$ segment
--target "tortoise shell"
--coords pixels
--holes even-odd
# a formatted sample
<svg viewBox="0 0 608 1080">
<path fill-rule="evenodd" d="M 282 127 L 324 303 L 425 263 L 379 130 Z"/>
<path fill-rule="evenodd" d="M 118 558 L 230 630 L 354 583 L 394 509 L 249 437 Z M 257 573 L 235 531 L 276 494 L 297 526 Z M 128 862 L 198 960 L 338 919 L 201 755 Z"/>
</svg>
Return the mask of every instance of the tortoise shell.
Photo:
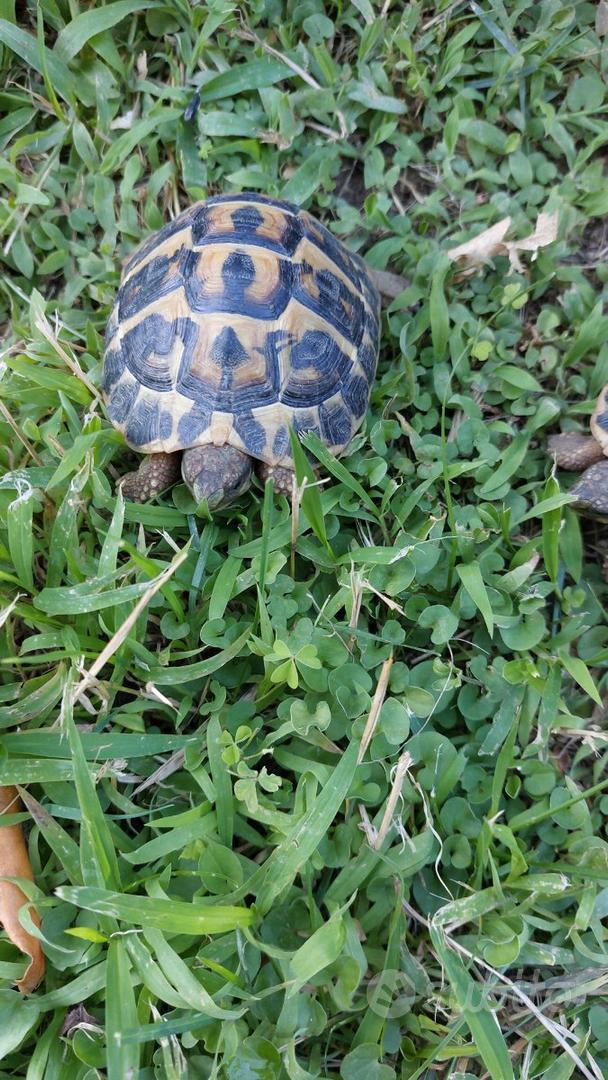
<svg viewBox="0 0 608 1080">
<path fill-rule="evenodd" d="M 337 454 L 350 442 L 365 413 L 376 368 L 379 340 L 379 296 L 361 259 L 349 251 L 311 215 L 290 204 L 253 194 L 218 196 L 194 205 L 139 246 L 125 267 L 107 331 L 103 386 L 110 418 L 132 447 L 145 453 L 171 452 L 208 444 L 233 446 L 270 465 L 291 462 L 289 424 L 298 432 L 313 431 Z"/>
<path fill-rule="evenodd" d="M 595 408 L 591 418 L 590 425 L 592 434 L 602 449 L 604 454 L 608 456 L 608 385 L 603 387 L 597 400 Z"/>
</svg>

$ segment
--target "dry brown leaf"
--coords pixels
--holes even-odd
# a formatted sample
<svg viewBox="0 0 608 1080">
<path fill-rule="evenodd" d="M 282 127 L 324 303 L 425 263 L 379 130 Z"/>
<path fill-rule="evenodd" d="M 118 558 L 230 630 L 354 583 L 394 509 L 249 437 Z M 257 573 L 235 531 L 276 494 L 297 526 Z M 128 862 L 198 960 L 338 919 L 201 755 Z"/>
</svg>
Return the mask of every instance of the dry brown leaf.
<svg viewBox="0 0 608 1080">
<path fill-rule="evenodd" d="M 97 1018 L 87 1012 L 84 1004 L 80 1003 L 71 1007 L 66 1014 L 60 1031 L 60 1035 L 71 1038 L 76 1030 L 81 1029 L 87 1031 L 101 1031 Z"/>
<path fill-rule="evenodd" d="M 523 239 L 510 242 L 506 244 L 510 261 L 516 270 L 522 270 L 518 257 L 519 252 L 526 251 L 532 252 L 534 258 L 540 248 L 547 246 L 555 241 L 557 237 L 558 216 L 555 211 L 551 214 L 543 213 L 538 215 L 534 231 Z"/>
<path fill-rule="evenodd" d="M 596 11 L 595 30 L 598 37 L 602 37 L 608 35 L 608 0 L 600 0 Z"/>
<path fill-rule="evenodd" d="M 37 987 L 43 978 L 45 970 L 45 961 L 40 942 L 23 928 L 18 918 L 19 909 L 27 902 L 27 898 L 19 887 L 11 881 L 0 880 L 0 922 L 9 938 L 21 952 L 30 957 L 30 963 L 23 976 L 16 984 L 21 993 L 29 993 Z M 33 881 L 33 875 L 22 831 L 20 825 L 12 825 L 0 828 L 0 877 L 15 877 L 26 878 Z M 0 786 L 0 815 L 7 813 L 16 813 L 22 809 L 16 788 L 9 786 Z M 37 913 L 31 909 L 32 920 L 39 926 Z"/>
<path fill-rule="evenodd" d="M 498 254 L 505 254 L 504 238 L 511 224 L 511 217 L 506 217 L 493 226 L 483 231 L 468 241 L 448 250 L 448 257 L 454 261 L 464 260 L 469 266 L 478 266 L 488 262 Z"/>
<path fill-rule="evenodd" d="M 512 268 L 521 272 L 523 267 L 518 254 L 524 251 L 531 252 L 534 258 L 540 248 L 544 247 L 555 241 L 557 236 L 558 214 L 554 212 L 539 214 L 533 232 L 520 240 L 506 241 L 505 237 L 510 227 L 512 221 L 511 217 L 507 217 L 466 242 L 448 250 L 448 257 L 454 261 L 462 261 L 467 267 L 475 268 L 487 263 L 497 255 L 507 255 Z"/>
</svg>

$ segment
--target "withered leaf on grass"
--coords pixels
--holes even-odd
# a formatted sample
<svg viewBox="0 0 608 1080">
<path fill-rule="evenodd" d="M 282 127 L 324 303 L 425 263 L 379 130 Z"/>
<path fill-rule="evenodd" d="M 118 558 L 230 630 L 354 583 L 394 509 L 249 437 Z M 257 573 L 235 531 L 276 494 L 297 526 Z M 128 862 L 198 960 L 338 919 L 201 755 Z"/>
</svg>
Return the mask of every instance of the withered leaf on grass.
<svg viewBox="0 0 608 1080">
<path fill-rule="evenodd" d="M 23 878 L 33 880 L 33 875 L 23 834 L 20 825 L 0 826 L 0 922 L 9 938 L 24 954 L 30 957 L 30 963 L 21 979 L 17 981 L 17 987 L 23 993 L 28 993 L 36 988 L 44 976 L 45 962 L 40 942 L 23 928 L 18 917 L 19 910 L 27 902 L 27 898 L 17 884 L 1 879 L 8 877 Z M 22 809 L 16 789 L 11 786 L 0 786 L 0 815 L 14 813 Z M 32 910 L 32 919 L 39 926 L 39 921 L 36 911 Z"/>
<path fill-rule="evenodd" d="M 83 1003 L 79 1003 L 70 1008 L 66 1014 L 59 1034 L 71 1038 L 76 1030 L 80 1028 L 85 1030 L 93 1028 L 100 1031 L 99 1022 L 96 1017 L 88 1013 Z"/>
<path fill-rule="evenodd" d="M 512 223 L 512 217 L 507 217 L 467 241 L 448 250 L 447 254 L 451 260 L 462 262 L 466 267 L 475 268 L 487 263 L 497 255 L 507 255 L 512 268 L 520 273 L 524 269 L 519 257 L 520 252 L 531 252 L 534 258 L 539 249 L 553 243 L 557 237 L 558 215 L 554 213 L 539 213 L 534 230 L 527 236 L 519 240 L 506 241 L 505 237 Z"/>
</svg>

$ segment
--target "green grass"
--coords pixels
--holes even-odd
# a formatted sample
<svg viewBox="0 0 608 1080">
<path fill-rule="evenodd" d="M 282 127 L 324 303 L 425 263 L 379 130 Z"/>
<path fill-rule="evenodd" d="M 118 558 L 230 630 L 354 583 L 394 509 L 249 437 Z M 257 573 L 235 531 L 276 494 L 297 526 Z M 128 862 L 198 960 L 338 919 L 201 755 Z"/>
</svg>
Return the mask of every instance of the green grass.
<svg viewBox="0 0 608 1080">
<path fill-rule="evenodd" d="M 0 1077 L 30 1080 L 275 1079 L 600 1078 L 608 1073 L 607 949 L 608 873 L 605 689 L 608 652 L 601 524 L 579 521 L 569 505 L 567 474 L 553 476 L 543 447 L 552 430 L 585 430 L 595 397 L 608 378 L 606 38 L 597 37 L 595 4 L 482 0 L 478 3 L 253 2 L 241 7 L 123 0 L 87 8 L 74 0 L 2 1 L 0 35 L 4 90 L 0 94 L 1 371 L 0 478 L 0 783 L 26 786 L 25 821 L 47 967 L 45 985 L 25 1000 L 12 987 L 25 962 L 8 940 L 0 939 Z M 139 241 L 198 197 L 247 188 L 306 205 L 373 265 L 406 275 L 410 287 L 384 313 L 380 364 L 366 425 L 338 464 L 312 439 L 307 446 L 328 482 L 305 490 L 295 528 L 288 502 L 257 489 L 211 520 L 200 517 L 183 485 L 143 508 L 116 497 L 116 482 L 135 460 L 106 418 L 99 393 L 103 333 L 124 260 Z M 529 235 L 540 211 L 559 214 L 559 238 L 516 274 L 502 256 L 468 276 L 446 260 L 447 250 L 510 215 L 510 238 Z M 201 104 L 190 120 L 183 117 L 196 91 Z"/>
</svg>

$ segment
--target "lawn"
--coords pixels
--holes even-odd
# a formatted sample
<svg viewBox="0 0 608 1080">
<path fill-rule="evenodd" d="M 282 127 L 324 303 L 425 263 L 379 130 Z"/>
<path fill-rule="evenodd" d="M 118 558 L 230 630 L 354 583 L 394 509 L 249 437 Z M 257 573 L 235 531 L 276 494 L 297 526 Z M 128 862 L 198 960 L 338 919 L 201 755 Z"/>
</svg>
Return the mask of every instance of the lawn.
<svg viewBox="0 0 608 1080">
<path fill-rule="evenodd" d="M 22 936 L 45 953 L 46 977 L 30 995 L 14 989 L 28 962 L 6 934 L 0 940 L 0 1080 L 199 1080 L 394 1080 L 600 1080 L 608 1074 L 608 838 L 605 526 L 575 513 L 569 474 L 553 468 L 546 441 L 556 431 L 586 432 L 596 397 L 608 378 L 608 184 L 606 179 L 608 3 L 509 0 L 393 3 L 254 0 L 248 3 L 126 0 L 87 5 L 74 0 L 0 1 L 0 44 L 0 330 L 0 785 L 19 787 L 22 804 L 9 800 L 0 831 L 0 873 L 16 875 L 11 859 L 22 827 L 33 875 L 20 893 Z M 115 484 L 137 460 L 108 420 L 99 389 L 105 327 L 124 261 L 140 241 L 199 198 L 239 190 L 257 192 L 305 206 L 373 266 L 405 276 L 406 288 L 384 307 L 379 367 L 366 421 L 339 463 L 313 441 L 306 448 L 322 482 L 291 502 L 257 486 L 229 509 L 206 515 L 182 483 L 144 506 L 124 501 Z M 485 231 L 501 222 L 508 242 L 534 236 L 540 214 L 551 237 L 487 247 Z M 472 239 L 477 256 L 448 254 Z"/>
</svg>

